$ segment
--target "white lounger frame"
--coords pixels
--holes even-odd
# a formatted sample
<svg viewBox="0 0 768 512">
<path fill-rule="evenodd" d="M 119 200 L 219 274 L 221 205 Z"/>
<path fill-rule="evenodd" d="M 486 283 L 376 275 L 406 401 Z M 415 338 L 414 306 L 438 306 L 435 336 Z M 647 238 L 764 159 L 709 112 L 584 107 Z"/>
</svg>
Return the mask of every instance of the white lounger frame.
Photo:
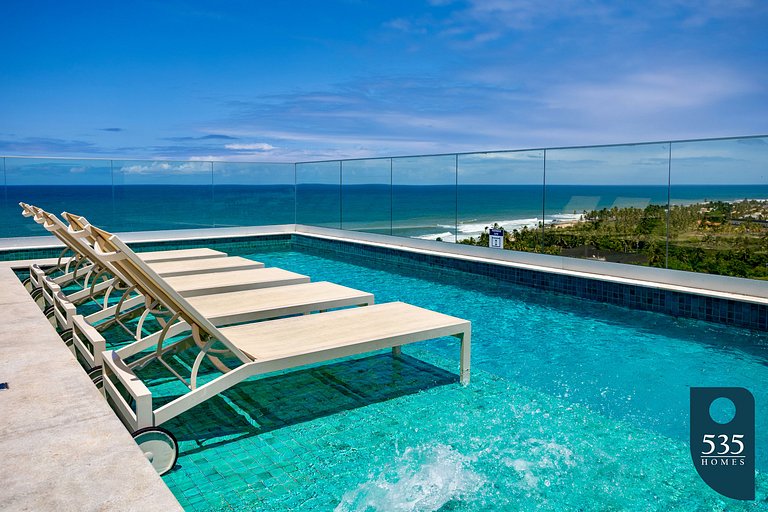
<svg viewBox="0 0 768 512">
<path fill-rule="evenodd" d="M 133 430 L 162 424 L 197 405 L 252 376 L 389 348 L 398 354 L 400 345 L 445 336 L 455 336 L 461 340 L 460 380 L 463 385 L 469 383 L 470 367 L 471 323 L 457 318 L 452 325 L 379 339 L 271 360 L 256 361 L 237 348 L 220 330 L 198 312 L 145 264 L 116 236 L 91 226 L 90 230 L 96 239 L 95 249 L 143 288 L 142 293 L 159 301 L 169 310 L 175 313 L 167 328 L 177 320 L 183 320 L 192 327 L 192 336 L 199 349 L 188 382 L 162 360 L 163 345 L 157 344 L 157 358 L 191 390 L 157 409 L 153 408 L 151 393 L 125 362 L 125 358 L 141 352 L 142 348 L 133 344 L 118 351 L 106 351 L 103 356 L 103 382 L 105 395 L 127 427 Z M 207 357 L 221 371 L 222 375 L 198 387 L 197 376 L 202 360 Z M 213 354 L 226 351 L 242 363 L 233 370 L 227 367 Z M 123 388 L 134 401 L 133 406 L 125 399 L 118 386 Z M 223 344 L 227 349 L 212 349 L 215 342 Z M 367 312 L 378 306 L 364 308 Z"/>
</svg>

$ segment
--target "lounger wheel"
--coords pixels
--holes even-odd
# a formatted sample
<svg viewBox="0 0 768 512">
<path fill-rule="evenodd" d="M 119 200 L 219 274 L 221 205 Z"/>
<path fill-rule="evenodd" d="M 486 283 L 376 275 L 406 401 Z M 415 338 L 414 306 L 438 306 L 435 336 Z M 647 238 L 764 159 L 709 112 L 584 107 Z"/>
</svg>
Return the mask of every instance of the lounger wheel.
<svg viewBox="0 0 768 512">
<path fill-rule="evenodd" d="M 72 343 L 73 337 L 73 331 L 72 329 L 68 329 L 61 332 L 60 336 L 65 343 L 65 344 L 69 345 Z"/>
<path fill-rule="evenodd" d="M 103 377 L 102 366 L 97 366 L 88 370 L 87 374 L 97 388 L 101 389 L 103 386 Z"/>
<path fill-rule="evenodd" d="M 39 287 L 32 290 L 30 294 L 33 299 L 42 310 L 45 306 L 45 299 L 43 293 L 42 287 Z"/>
<path fill-rule="evenodd" d="M 49 321 L 53 327 L 57 327 L 57 321 L 55 317 L 55 309 L 53 305 L 49 305 L 43 310 L 44 314 Z"/>
<path fill-rule="evenodd" d="M 159 475 L 163 475 L 172 469 L 176 463 L 178 456 L 178 443 L 174 436 L 168 430 L 158 427 L 146 427 L 133 432 L 132 436 L 146 457 L 157 471 Z"/>
<path fill-rule="evenodd" d="M 23 279 L 22 283 L 26 290 L 31 293 L 33 291 L 34 287 L 33 282 L 32 284 L 31 278 L 28 278 L 24 280 Z"/>
</svg>

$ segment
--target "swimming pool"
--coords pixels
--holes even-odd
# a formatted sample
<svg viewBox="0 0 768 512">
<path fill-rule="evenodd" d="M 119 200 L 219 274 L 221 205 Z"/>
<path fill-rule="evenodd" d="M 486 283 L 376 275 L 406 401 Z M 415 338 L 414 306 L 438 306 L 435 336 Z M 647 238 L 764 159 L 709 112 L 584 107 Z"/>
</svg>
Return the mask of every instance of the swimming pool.
<svg viewBox="0 0 768 512">
<path fill-rule="evenodd" d="M 760 509 L 766 506 L 765 477 L 768 455 L 759 437 L 757 502 L 741 503 L 718 496 L 697 477 L 688 452 L 688 395 L 690 386 L 745 386 L 755 394 L 758 416 L 757 433 L 766 432 L 767 421 L 760 416 L 768 397 L 761 389 L 768 380 L 768 338 L 767 334 L 627 309 L 511 285 L 488 278 L 439 269 L 400 268 L 383 262 L 356 261 L 319 252 L 267 251 L 248 255 L 271 265 L 375 293 L 377 302 L 402 300 L 473 321 L 473 383 L 464 389 L 457 383 L 458 357 L 455 342 L 436 341 L 404 347 L 405 358 L 395 361 L 388 352 L 247 381 L 166 424 L 181 442 L 178 468 L 163 478 L 185 508 L 192 510 L 497 510 L 629 509 L 660 510 Z"/>
</svg>

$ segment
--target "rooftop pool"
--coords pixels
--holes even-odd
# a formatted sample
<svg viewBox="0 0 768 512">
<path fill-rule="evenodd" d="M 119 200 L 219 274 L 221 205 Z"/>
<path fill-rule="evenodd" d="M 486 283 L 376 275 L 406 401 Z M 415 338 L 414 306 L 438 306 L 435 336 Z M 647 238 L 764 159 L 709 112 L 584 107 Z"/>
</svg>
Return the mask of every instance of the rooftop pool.
<svg viewBox="0 0 768 512">
<path fill-rule="evenodd" d="M 757 437 L 757 501 L 739 502 L 718 495 L 701 480 L 692 465 L 688 445 L 689 387 L 694 386 L 743 386 L 756 398 L 758 436 L 768 430 L 768 392 L 768 333 L 624 308 L 509 284 L 492 278 L 437 268 L 397 265 L 381 260 L 356 259 L 314 249 L 259 250 L 246 256 L 266 264 L 374 293 L 377 302 L 403 301 L 473 321 L 472 382 L 467 388 L 458 384 L 458 340 L 444 339 L 404 346 L 400 359 L 386 351 L 251 379 L 206 402 L 164 425 L 178 437 L 180 454 L 176 468 L 162 478 L 187 510 L 290 510 L 385 511 L 426 510 L 755 510 L 768 507 L 768 449 Z M 153 393 L 171 395 L 179 384 L 159 372 L 151 387 Z M 152 376 L 151 364 L 142 377 Z"/>
</svg>

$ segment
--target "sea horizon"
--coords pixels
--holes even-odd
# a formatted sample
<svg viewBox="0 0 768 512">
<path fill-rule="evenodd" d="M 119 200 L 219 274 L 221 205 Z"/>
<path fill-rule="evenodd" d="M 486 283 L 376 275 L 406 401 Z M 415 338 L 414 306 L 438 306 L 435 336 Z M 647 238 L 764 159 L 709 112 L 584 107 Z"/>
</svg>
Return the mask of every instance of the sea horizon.
<svg viewBox="0 0 768 512">
<path fill-rule="evenodd" d="M 538 227 L 542 221 L 546 225 L 576 221 L 586 211 L 608 208 L 645 207 L 649 205 L 682 205 L 715 201 L 768 200 L 768 184 L 717 185 L 673 184 L 670 189 L 665 185 L 471 185 L 412 185 L 366 184 L 342 185 L 301 183 L 296 187 L 292 184 L 256 185 L 224 184 L 206 185 L 142 184 L 88 185 L 8 185 L 4 187 L 4 204 L 0 237 L 33 236 L 42 234 L 38 225 L 20 220 L 19 201 L 31 203 L 53 212 L 69 211 L 84 215 L 96 224 L 114 231 L 136 231 L 278 224 L 309 224 L 427 239 L 440 239 L 450 242 L 476 236 L 495 223 L 507 230 Z"/>
</svg>

